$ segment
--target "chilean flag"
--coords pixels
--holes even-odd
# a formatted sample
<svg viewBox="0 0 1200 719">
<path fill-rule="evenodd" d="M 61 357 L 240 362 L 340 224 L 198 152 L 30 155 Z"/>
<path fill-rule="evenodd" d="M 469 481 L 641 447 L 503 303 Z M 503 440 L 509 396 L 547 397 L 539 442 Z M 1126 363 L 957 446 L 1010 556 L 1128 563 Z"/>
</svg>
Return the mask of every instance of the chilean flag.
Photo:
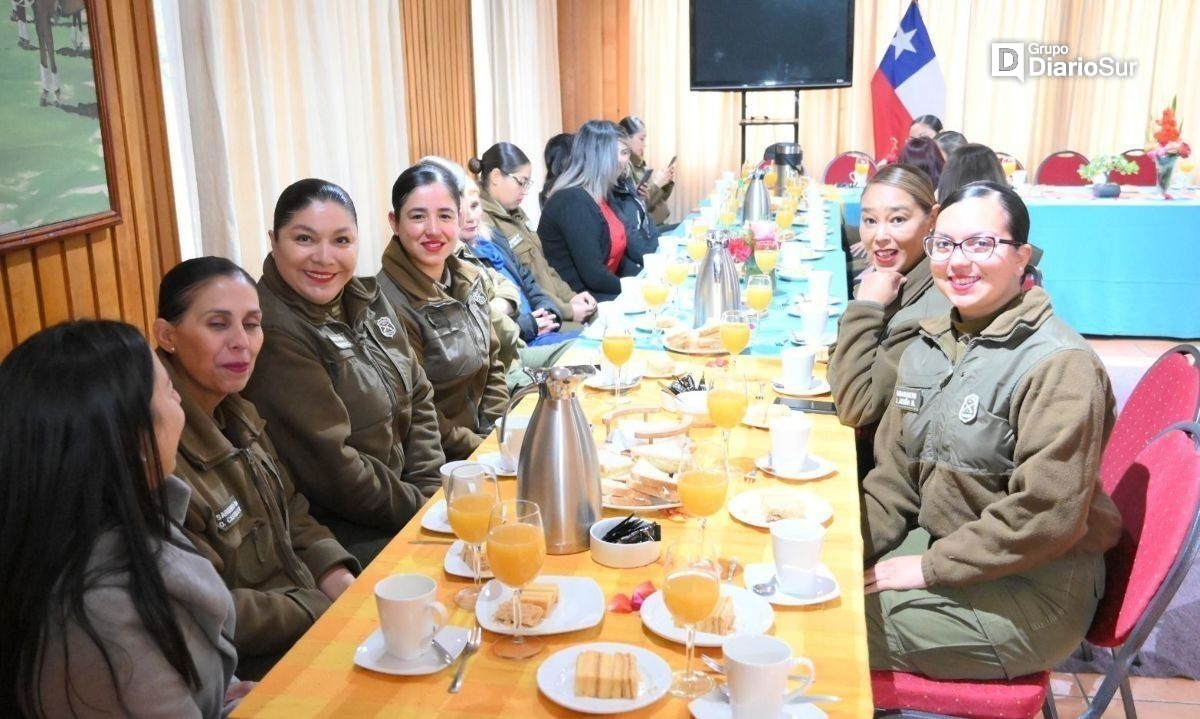
<svg viewBox="0 0 1200 719">
<path fill-rule="evenodd" d="M 910 4 L 885 52 L 871 83 L 876 157 L 883 158 L 893 154 L 893 148 L 900 146 L 907 140 L 910 126 L 914 118 L 928 113 L 942 118 L 945 110 L 945 82 L 930 39 L 915 0 Z"/>
</svg>

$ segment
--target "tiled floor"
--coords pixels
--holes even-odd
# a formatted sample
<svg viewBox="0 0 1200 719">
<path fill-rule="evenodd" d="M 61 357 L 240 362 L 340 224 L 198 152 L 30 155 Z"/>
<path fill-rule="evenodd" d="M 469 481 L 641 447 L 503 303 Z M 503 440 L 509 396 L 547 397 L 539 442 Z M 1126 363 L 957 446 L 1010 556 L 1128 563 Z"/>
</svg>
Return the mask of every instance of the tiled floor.
<svg viewBox="0 0 1200 719">
<path fill-rule="evenodd" d="M 1200 682 L 1183 679 L 1162 679 L 1139 677 L 1131 677 L 1131 686 L 1139 719 L 1200 719 Z M 1099 687 L 1103 677 L 1095 674 L 1063 674 L 1057 673 L 1052 676 L 1051 685 L 1060 719 L 1069 719 L 1080 716 L 1086 709 L 1091 698 Z M 1106 719 L 1124 719 L 1124 714 L 1119 692 L 1102 716 Z"/>
</svg>

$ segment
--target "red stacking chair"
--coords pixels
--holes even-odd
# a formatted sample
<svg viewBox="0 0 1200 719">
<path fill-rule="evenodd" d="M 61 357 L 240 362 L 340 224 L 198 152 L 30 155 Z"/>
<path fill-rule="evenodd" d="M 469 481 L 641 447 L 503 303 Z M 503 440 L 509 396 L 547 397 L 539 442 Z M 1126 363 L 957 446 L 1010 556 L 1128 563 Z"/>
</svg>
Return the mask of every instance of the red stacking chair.
<svg viewBox="0 0 1200 719">
<path fill-rule="evenodd" d="M 1122 516 L 1123 526 L 1120 543 L 1106 554 L 1107 586 L 1087 638 L 1097 645 L 1121 647 L 1082 719 L 1094 719 L 1103 713 L 1120 687 L 1128 719 L 1136 718 L 1127 673 L 1136 654 L 1182 582 L 1200 546 L 1200 424 L 1185 422 L 1168 427 L 1141 451 L 1113 487 L 1112 496 Z M 965 719 L 1031 719 L 1041 707 L 1044 717 L 1054 719 L 1058 716 L 1048 692 L 1049 671 L 1005 681 L 936 680 L 902 672 L 871 671 L 876 717 L 896 716 L 917 718 L 958 717 Z"/>
<path fill-rule="evenodd" d="M 861 160 L 865 160 L 868 165 L 867 180 L 873 178 L 877 171 L 876 164 L 867 153 L 859 151 L 847 151 L 835 156 L 827 165 L 822 176 L 822 182 L 826 184 L 835 185 L 839 183 L 848 183 L 850 176 L 854 171 L 856 163 Z"/>
<path fill-rule="evenodd" d="M 1078 169 L 1088 163 L 1088 159 L 1080 153 L 1073 151 L 1060 151 L 1047 156 L 1040 164 L 1035 172 L 1033 183 L 1043 185 L 1068 186 L 1081 186 L 1090 184 L 1078 174 Z"/>
<path fill-rule="evenodd" d="M 1124 158 L 1133 162 L 1138 166 L 1137 172 L 1132 175 L 1120 175 L 1120 184 L 1124 184 L 1140 186 L 1153 186 L 1157 184 L 1157 173 L 1154 160 L 1147 155 L 1144 150 L 1134 148 L 1121 154 Z"/>
</svg>

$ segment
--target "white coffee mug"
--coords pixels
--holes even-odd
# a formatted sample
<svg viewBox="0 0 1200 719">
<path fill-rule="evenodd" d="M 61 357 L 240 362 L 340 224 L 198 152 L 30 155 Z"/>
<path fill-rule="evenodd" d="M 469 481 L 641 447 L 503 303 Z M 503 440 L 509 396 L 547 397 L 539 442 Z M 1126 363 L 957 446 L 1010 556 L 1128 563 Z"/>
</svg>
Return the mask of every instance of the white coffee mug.
<svg viewBox="0 0 1200 719">
<path fill-rule="evenodd" d="M 809 519 L 783 519 L 770 524 L 775 567 L 780 589 L 785 593 L 800 597 L 811 596 L 815 590 L 818 566 L 825 533 L 823 525 Z"/>
<path fill-rule="evenodd" d="M 722 647 L 725 659 L 725 670 L 733 719 L 755 719 L 780 717 L 784 704 L 802 695 L 815 680 L 815 667 L 810 659 L 792 656 L 791 647 L 781 639 L 772 636 L 742 634 L 725 638 Z M 801 685 L 787 694 L 789 677 L 798 668 L 804 668 L 804 675 L 796 679 Z"/>
<path fill-rule="evenodd" d="M 381 628 L 387 652 L 395 657 L 405 660 L 415 659 L 430 648 L 435 634 L 447 624 L 448 616 L 446 608 L 435 599 L 438 584 L 431 578 L 422 574 L 398 574 L 383 579 L 375 585 L 375 594 Z"/>
<path fill-rule="evenodd" d="M 828 303 L 814 299 L 805 303 L 801 312 L 801 336 L 806 346 L 814 348 L 824 346 L 826 338 L 825 330 L 828 322 Z"/>
<path fill-rule="evenodd" d="M 517 417 L 509 416 L 505 424 L 505 434 L 500 443 L 501 470 L 508 473 L 516 472 L 521 448 L 530 417 L 526 416 Z M 500 424 L 496 424 L 497 430 Z"/>
<path fill-rule="evenodd" d="M 813 386 L 813 372 L 816 356 L 816 350 L 808 346 L 803 347 L 786 347 L 780 352 L 781 362 L 782 378 L 785 388 L 798 391 L 806 391 Z"/>
<path fill-rule="evenodd" d="M 793 411 L 789 414 L 771 418 L 768 423 L 771 448 L 771 469 L 784 474 L 794 475 L 802 471 L 808 458 L 809 441 L 813 424 L 810 418 L 802 412 Z"/>
<path fill-rule="evenodd" d="M 815 219 L 810 226 L 810 243 L 813 250 L 820 251 L 827 249 L 828 245 L 828 229 L 824 218 L 818 213 L 819 219 Z"/>
<path fill-rule="evenodd" d="M 862 186 L 866 179 L 866 175 L 853 171 L 848 174 L 848 178 L 853 187 L 857 187 Z"/>
<path fill-rule="evenodd" d="M 643 254 L 643 262 L 644 274 L 646 278 L 660 277 L 664 274 L 667 262 L 669 258 L 666 254 L 656 253 Z"/>
<path fill-rule="evenodd" d="M 1014 187 L 1022 187 L 1026 184 L 1028 175 L 1026 170 L 1016 170 L 1012 173 L 1011 180 L 1011 185 Z"/>
<path fill-rule="evenodd" d="M 621 277 L 620 282 L 621 289 L 620 300 L 623 308 L 628 309 L 636 309 L 644 306 L 644 302 L 642 294 L 642 279 L 638 277 Z"/>
<path fill-rule="evenodd" d="M 832 278 L 832 272 L 828 270 L 820 270 L 814 269 L 810 274 L 808 280 L 808 291 L 806 294 L 806 298 L 810 303 L 827 307 L 829 301 Z"/>
<path fill-rule="evenodd" d="M 795 270 L 802 266 L 802 257 L 804 254 L 804 246 L 798 242 L 782 242 L 779 247 L 779 265 L 784 268 Z"/>
</svg>

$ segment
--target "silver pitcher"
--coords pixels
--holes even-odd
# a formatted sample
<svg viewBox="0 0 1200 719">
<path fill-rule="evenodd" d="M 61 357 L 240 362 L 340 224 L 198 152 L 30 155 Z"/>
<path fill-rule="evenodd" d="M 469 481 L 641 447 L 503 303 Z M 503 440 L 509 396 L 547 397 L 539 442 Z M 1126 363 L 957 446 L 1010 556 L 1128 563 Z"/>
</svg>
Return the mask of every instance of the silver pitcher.
<svg viewBox="0 0 1200 719">
<path fill-rule="evenodd" d="M 749 222 L 771 219 L 771 208 L 770 197 L 764 182 L 762 172 L 756 170 L 751 174 L 751 178 L 747 186 L 743 206 L 743 220 Z"/>
<path fill-rule="evenodd" d="M 601 489 L 598 455 L 589 423 L 575 394 L 576 385 L 595 372 L 595 367 L 588 365 L 524 369 L 534 382 L 512 395 L 499 427 L 499 438 L 503 440 L 508 413 L 525 396 L 537 390 L 539 398 L 526 430 L 519 454 L 517 474 L 518 498 L 536 503 L 540 508 L 546 540 L 547 552 L 554 555 L 578 553 L 590 549 L 590 527 L 601 516 Z"/>
<path fill-rule="evenodd" d="M 694 300 L 694 327 L 700 327 L 710 320 L 720 321 L 724 311 L 737 309 L 741 307 L 739 278 L 736 266 L 728 248 L 730 237 L 724 230 L 710 231 L 707 236 L 707 252 L 697 271 Z"/>
<path fill-rule="evenodd" d="M 776 181 L 772 195 L 781 196 L 785 194 L 788 181 L 792 178 L 799 178 L 801 174 L 803 151 L 799 144 L 793 143 L 777 143 L 774 147 L 774 155 L 773 162 L 776 175 Z"/>
</svg>

